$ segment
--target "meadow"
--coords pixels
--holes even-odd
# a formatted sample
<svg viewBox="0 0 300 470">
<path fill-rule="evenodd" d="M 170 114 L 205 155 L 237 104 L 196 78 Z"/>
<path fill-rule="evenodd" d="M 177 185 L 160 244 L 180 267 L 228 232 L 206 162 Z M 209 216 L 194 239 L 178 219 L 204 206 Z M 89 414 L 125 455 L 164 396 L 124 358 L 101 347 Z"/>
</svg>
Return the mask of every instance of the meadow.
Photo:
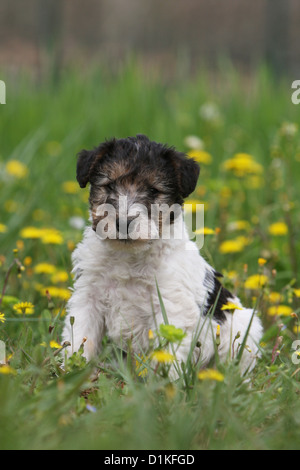
<svg viewBox="0 0 300 470">
<path fill-rule="evenodd" d="M 299 262 L 300 189 L 298 181 L 300 166 L 299 108 L 291 102 L 291 83 L 285 79 L 276 80 L 268 69 L 262 65 L 253 75 L 242 76 L 228 64 L 213 73 L 203 68 L 190 79 L 177 71 L 172 78 L 163 78 L 153 70 L 144 70 L 134 61 L 114 72 L 102 66 L 83 71 L 69 68 L 63 71 L 58 82 L 49 77 L 38 81 L 24 73 L 17 76 L 0 74 L 7 86 L 6 104 L 0 106 L 1 139 L 0 150 L 0 335 L 3 363 L 0 369 L 0 449 L 149 449 L 195 450 L 220 449 L 300 449 L 299 361 L 298 352 L 300 301 Z M 198 186 L 186 202 L 205 204 L 205 241 L 201 253 L 224 276 L 223 284 L 240 297 L 246 306 L 256 308 L 263 321 L 265 332 L 260 344 L 261 356 L 254 371 L 246 377 L 240 377 L 237 363 L 213 364 L 206 370 L 188 364 L 175 384 L 168 379 L 169 364 L 172 359 L 165 350 L 154 352 L 157 364 L 154 368 L 143 358 L 129 354 L 126 364 L 120 358 L 120 352 L 105 338 L 103 352 L 96 362 L 101 367 L 98 376 L 93 373 L 95 364 L 87 364 L 80 353 L 72 357 L 64 371 L 61 367 L 63 348 L 60 338 L 67 300 L 72 286 L 71 253 L 81 237 L 88 215 L 88 190 L 80 189 L 75 178 L 76 154 L 83 148 L 90 148 L 112 136 L 125 137 L 142 132 L 154 140 L 174 145 L 199 161 L 201 170 Z M 180 342 L 180 333 L 164 326 L 160 332 L 162 349 Z"/>
</svg>

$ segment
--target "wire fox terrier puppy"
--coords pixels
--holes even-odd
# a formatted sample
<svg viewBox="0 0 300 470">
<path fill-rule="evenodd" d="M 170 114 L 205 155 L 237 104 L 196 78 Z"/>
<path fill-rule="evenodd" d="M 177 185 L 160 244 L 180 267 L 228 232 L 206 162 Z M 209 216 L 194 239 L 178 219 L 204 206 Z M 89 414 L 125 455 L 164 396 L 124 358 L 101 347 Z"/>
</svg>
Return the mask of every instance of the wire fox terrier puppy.
<svg viewBox="0 0 300 470">
<path fill-rule="evenodd" d="M 88 361 L 100 352 L 104 334 L 124 350 L 129 340 L 136 353 L 146 352 L 149 345 L 149 329 L 154 331 L 164 322 L 159 292 L 170 324 L 182 329 L 186 334 L 176 352 L 178 362 L 186 362 L 192 346 L 195 361 L 200 360 L 203 367 L 214 357 L 216 332 L 220 324 L 220 343 L 218 353 L 221 360 L 235 356 L 247 333 L 247 346 L 244 350 L 240 362 L 241 372 L 253 369 L 258 352 L 258 343 L 262 334 L 261 322 L 251 309 L 243 308 L 238 298 L 223 287 L 218 279 L 221 275 L 214 270 L 199 253 L 198 246 L 190 238 L 182 217 L 183 200 L 195 189 L 200 171 L 197 163 L 176 150 L 149 140 L 145 135 L 124 139 L 114 139 L 104 142 L 91 151 L 83 150 L 79 153 L 77 165 L 77 179 L 82 189 L 90 182 L 90 225 L 85 230 L 83 241 L 78 245 L 73 254 L 74 290 L 67 306 L 68 313 L 63 333 L 63 340 L 73 342 L 67 353 L 78 350 L 85 337 L 84 354 Z M 239 308 L 225 310 L 229 302 L 235 304 Z M 72 316 L 75 320 L 71 331 L 70 320 Z"/>
</svg>

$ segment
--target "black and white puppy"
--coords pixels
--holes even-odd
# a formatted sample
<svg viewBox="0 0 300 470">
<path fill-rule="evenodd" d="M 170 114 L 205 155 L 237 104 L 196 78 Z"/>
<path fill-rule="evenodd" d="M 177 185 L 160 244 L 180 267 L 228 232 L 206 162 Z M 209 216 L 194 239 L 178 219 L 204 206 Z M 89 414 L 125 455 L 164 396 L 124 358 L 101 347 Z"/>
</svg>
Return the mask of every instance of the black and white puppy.
<svg viewBox="0 0 300 470">
<path fill-rule="evenodd" d="M 215 271 L 200 254 L 197 245 L 189 239 L 188 232 L 184 226 L 180 237 L 173 236 L 177 221 L 182 220 L 182 206 L 184 199 L 195 189 L 199 174 L 198 163 L 172 148 L 150 141 L 146 136 L 138 135 L 124 139 L 106 141 L 91 151 L 84 150 L 80 152 L 77 165 L 77 179 L 82 189 L 90 182 L 90 204 L 91 224 L 86 228 L 83 240 L 74 251 L 73 260 L 75 278 L 74 291 L 67 307 L 68 312 L 63 335 L 65 341 L 74 341 L 68 351 L 77 351 L 85 337 L 84 355 L 89 360 L 100 352 L 102 337 L 106 334 L 118 345 L 124 349 L 129 339 L 136 353 L 146 352 L 149 344 L 149 330 L 155 331 L 160 324 L 164 323 L 158 294 L 157 285 L 170 323 L 187 333 L 175 354 L 179 362 L 186 361 L 192 344 L 194 345 L 193 357 L 205 366 L 214 356 L 217 330 L 221 341 L 217 351 L 222 361 L 235 356 L 246 333 L 253 311 L 242 307 L 240 300 L 222 286 Z M 253 369 L 258 353 L 258 343 L 263 332 L 259 318 L 254 315 L 240 365 L 242 372 Z M 169 236 L 164 236 L 164 221 L 168 219 Z M 224 307 L 229 303 L 237 305 L 235 310 Z M 75 319 L 71 335 L 70 316 Z M 163 208 L 172 207 L 165 217 Z"/>
</svg>

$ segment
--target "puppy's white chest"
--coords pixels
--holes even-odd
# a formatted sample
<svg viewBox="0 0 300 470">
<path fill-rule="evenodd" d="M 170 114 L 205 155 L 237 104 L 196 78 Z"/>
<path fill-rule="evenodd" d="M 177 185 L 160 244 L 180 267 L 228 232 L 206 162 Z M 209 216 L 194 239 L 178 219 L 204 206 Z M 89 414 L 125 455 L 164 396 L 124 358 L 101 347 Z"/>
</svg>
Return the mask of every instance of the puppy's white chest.
<svg viewBox="0 0 300 470">
<path fill-rule="evenodd" d="M 140 342 L 142 347 L 146 347 L 148 340 L 148 332 L 153 326 L 156 313 L 154 305 L 158 302 L 154 301 L 155 296 L 154 282 L 152 286 L 149 281 L 134 278 L 120 281 L 107 279 L 106 285 L 104 289 L 105 317 L 105 325 L 108 336 L 116 342 L 121 345 L 134 338 L 134 342 Z"/>
</svg>

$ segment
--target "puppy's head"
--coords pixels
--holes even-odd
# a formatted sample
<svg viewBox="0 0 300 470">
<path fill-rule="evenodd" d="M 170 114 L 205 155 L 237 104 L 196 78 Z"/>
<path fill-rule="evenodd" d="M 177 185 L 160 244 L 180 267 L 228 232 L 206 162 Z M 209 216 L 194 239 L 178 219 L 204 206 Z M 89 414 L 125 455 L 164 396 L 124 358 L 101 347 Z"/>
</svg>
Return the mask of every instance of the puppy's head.
<svg viewBox="0 0 300 470">
<path fill-rule="evenodd" d="M 77 171 L 77 179 L 82 189 L 90 182 L 90 205 L 93 228 L 99 235 L 99 230 L 107 234 L 102 238 L 126 240 L 141 240 L 157 238 L 161 235 L 161 224 L 163 219 L 161 207 L 176 208 L 169 213 L 171 224 L 177 216 L 176 209 L 181 207 L 184 199 L 195 189 L 200 170 L 198 164 L 173 148 L 150 141 L 144 134 L 124 139 L 112 139 L 101 144 L 92 150 L 83 150 L 78 154 Z M 157 209 L 158 221 L 153 221 L 155 209 Z M 134 227 L 136 232 L 133 237 Z"/>
</svg>

